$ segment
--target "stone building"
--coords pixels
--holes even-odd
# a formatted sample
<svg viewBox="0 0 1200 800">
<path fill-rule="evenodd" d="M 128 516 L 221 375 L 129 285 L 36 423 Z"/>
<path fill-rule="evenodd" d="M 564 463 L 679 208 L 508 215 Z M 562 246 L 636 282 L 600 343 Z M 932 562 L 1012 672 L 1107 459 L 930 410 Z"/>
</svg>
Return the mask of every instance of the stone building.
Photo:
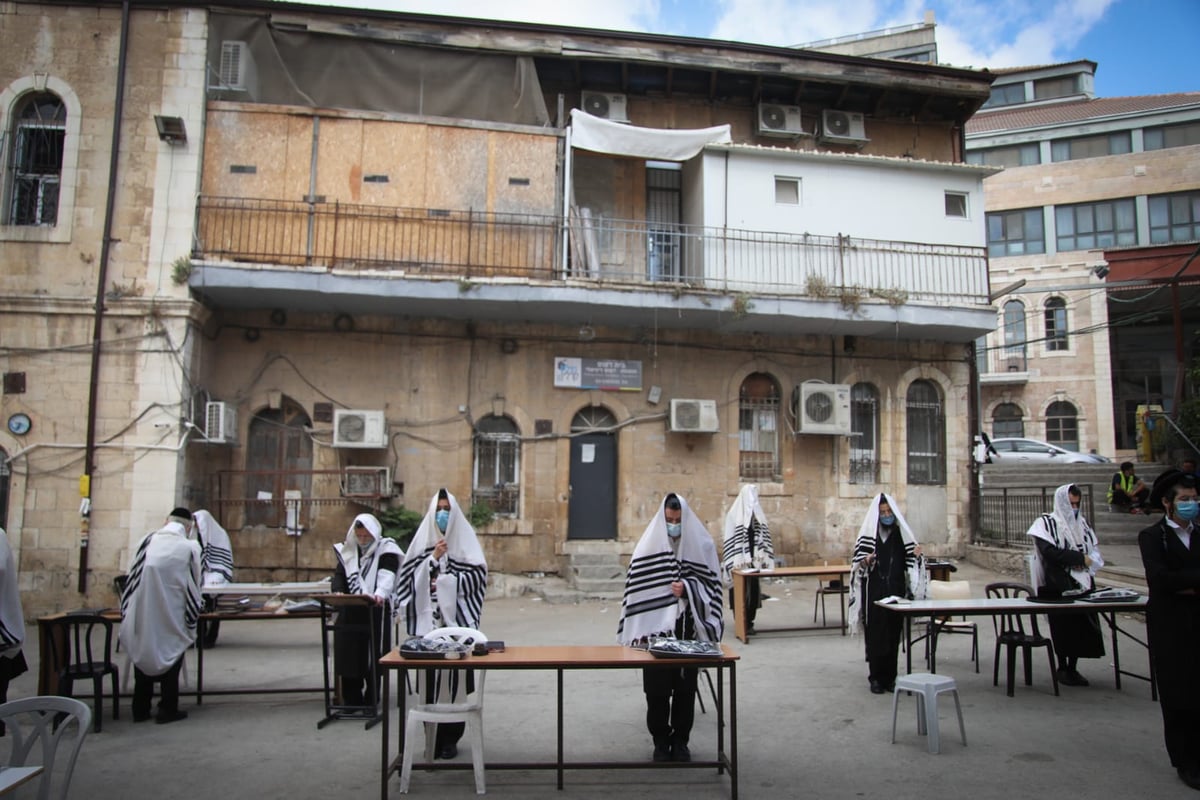
<svg viewBox="0 0 1200 800">
<path fill-rule="evenodd" d="M 32 44 L 0 51 L 0 130 L 4 130 L 0 361 L 4 374 L 2 452 L 8 475 L 2 516 L 18 552 L 29 612 L 112 601 L 111 580 L 128 566 L 130 546 L 175 504 L 211 509 L 230 531 L 241 580 L 321 577 L 355 512 L 403 507 L 423 511 L 439 486 L 495 515 L 480 533 L 493 572 L 570 572 L 582 554 L 623 562 L 666 491 L 681 492 L 716 536 L 741 482 L 758 482 L 780 555 L 791 563 L 845 558 L 870 495 L 893 492 L 932 553 L 955 553 L 969 539 L 973 341 L 994 327 L 985 247 L 982 182 L 994 169 L 964 164 L 964 125 L 988 96 L 991 74 L 917 63 L 696 39 L 257 2 L 133 3 L 0 3 L 3 38 Z"/>
</svg>

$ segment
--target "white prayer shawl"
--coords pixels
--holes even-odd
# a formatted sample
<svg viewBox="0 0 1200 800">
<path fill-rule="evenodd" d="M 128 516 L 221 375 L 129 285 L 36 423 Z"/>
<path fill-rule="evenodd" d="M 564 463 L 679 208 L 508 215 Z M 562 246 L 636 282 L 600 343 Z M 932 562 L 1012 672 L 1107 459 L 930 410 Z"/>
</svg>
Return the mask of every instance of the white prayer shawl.
<svg viewBox="0 0 1200 800">
<path fill-rule="evenodd" d="M 163 528 L 144 537 L 136 548 L 122 600 L 122 621 L 119 632 L 120 642 L 138 669 L 150 676 L 161 675 L 174 665 L 195 640 L 197 623 L 201 607 L 200 579 L 201 575 L 201 549 L 198 543 L 188 539 L 185 527 L 180 522 L 170 521 Z"/>
<path fill-rule="evenodd" d="M 439 570 L 436 585 L 438 606 L 444 625 L 479 629 L 487 579 L 487 563 L 476 533 L 453 494 L 446 492 L 450 505 L 449 520 L 444 534 L 437 528 L 436 519 L 438 492 L 432 497 L 425 516 L 413 537 L 402 564 L 399 579 L 399 599 L 404 608 L 406 628 L 409 635 L 422 636 L 436 628 L 430 590 L 430 567 L 435 563 L 433 552 L 437 543 L 444 538 L 447 543 L 446 553 L 436 562 Z"/>
<path fill-rule="evenodd" d="M 682 497 L 676 494 L 682 507 L 681 534 L 676 552 L 667 533 L 665 514 L 666 497 L 644 532 L 633 553 L 627 577 L 617 635 L 618 643 L 630 645 L 654 634 L 674 638 L 678 616 L 688 610 L 696 624 L 696 636 L 700 641 L 718 642 L 723 634 L 722 584 L 719 575 L 720 567 L 713 538 Z M 673 581 L 682 581 L 685 585 L 684 597 L 676 598 L 670 590 Z"/>
<path fill-rule="evenodd" d="M 1095 533 L 1082 515 L 1076 517 L 1069 496 L 1070 485 L 1061 485 L 1055 491 L 1053 513 L 1041 515 L 1027 531 L 1027 535 L 1044 540 L 1061 549 L 1076 550 L 1086 556 L 1097 550 L 1098 541 Z M 1090 589 L 1092 585 L 1091 573 L 1085 566 L 1069 572 L 1079 589 Z M 1045 565 L 1035 544 L 1033 552 L 1034 574 L 1039 578 L 1039 585 L 1033 587 L 1035 591 L 1044 583 Z"/>
<path fill-rule="evenodd" d="M 857 635 L 866 618 L 866 605 L 869 594 L 866 584 L 871 574 L 865 563 L 867 556 L 874 554 L 879 530 L 879 508 L 881 496 L 875 495 L 861 526 L 854 546 L 848 606 L 848 614 L 851 633 Z M 925 599 L 926 574 L 923 558 L 913 554 L 917 543 L 915 536 L 893 497 L 885 493 L 881 497 L 889 506 L 904 544 L 906 556 L 906 582 L 910 594 L 916 599 Z"/>
<path fill-rule="evenodd" d="M 232 582 L 234 566 L 231 541 L 227 532 L 206 509 L 194 512 L 193 517 L 202 554 L 202 587 L 217 586 Z"/>
<path fill-rule="evenodd" d="M 368 513 L 357 515 L 350 526 L 344 543 L 334 544 L 334 549 L 346 575 L 349 593 L 369 595 L 381 600 L 388 600 L 393 617 L 400 612 L 396 574 L 393 570 L 379 568 L 379 562 L 385 554 L 395 554 L 399 562 L 404 555 L 398 544 L 391 538 L 382 536 L 382 526 L 376 517 Z M 372 537 L 371 543 L 361 554 L 355 528 L 360 521 Z"/>
<path fill-rule="evenodd" d="M 10 658 L 16 656 L 21 650 L 25 634 L 25 622 L 19 594 L 17 567 L 6 532 L 0 527 L 0 657 Z"/>
<path fill-rule="evenodd" d="M 726 584 L 732 584 L 732 570 L 745 568 L 769 569 L 774 567 L 774 550 L 767 519 L 758 499 L 758 486 L 754 484 L 745 484 L 725 516 L 722 553 L 722 573 Z M 753 556 L 750 547 L 750 535 L 751 521 L 757 519 Z"/>
</svg>

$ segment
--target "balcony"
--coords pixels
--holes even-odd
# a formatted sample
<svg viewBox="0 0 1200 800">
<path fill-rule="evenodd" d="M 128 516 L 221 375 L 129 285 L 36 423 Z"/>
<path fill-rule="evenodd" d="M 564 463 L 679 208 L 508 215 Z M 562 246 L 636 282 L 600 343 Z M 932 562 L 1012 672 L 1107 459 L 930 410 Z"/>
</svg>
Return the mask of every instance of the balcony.
<svg viewBox="0 0 1200 800">
<path fill-rule="evenodd" d="M 467 211 L 204 197 L 200 198 L 191 287 L 218 306 L 237 308 L 281 307 L 410 314 L 405 306 L 418 303 L 425 315 L 620 325 L 643 324 L 649 311 L 669 306 L 682 312 L 661 326 L 788 333 L 817 332 L 868 335 L 901 329 L 901 335 L 967 341 L 994 327 L 994 315 L 988 308 L 987 259 L 983 248 L 575 217 L 566 225 L 561 217 Z M 516 300 L 549 300 L 518 312 Z"/>
<path fill-rule="evenodd" d="M 980 384 L 985 385 L 1027 384 L 1030 377 L 1027 349 L 1025 345 L 1015 345 L 991 348 L 987 349 L 980 360 Z"/>
</svg>

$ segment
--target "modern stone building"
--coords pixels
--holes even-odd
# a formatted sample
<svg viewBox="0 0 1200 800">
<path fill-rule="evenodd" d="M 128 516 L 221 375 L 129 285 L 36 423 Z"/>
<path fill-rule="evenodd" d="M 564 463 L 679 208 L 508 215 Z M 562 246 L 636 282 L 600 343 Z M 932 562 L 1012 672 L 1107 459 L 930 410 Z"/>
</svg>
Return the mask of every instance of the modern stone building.
<svg viewBox="0 0 1200 800">
<path fill-rule="evenodd" d="M 15 543 L 29 613 L 112 600 L 111 580 L 128 566 L 130 546 L 175 504 L 210 508 L 230 531 L 241 579 L 320 577 L 355 512 L 425 507 L 439 486 L 496 515 L 480 534 L 493 571 L 570 573 L 575 556 L 625 560 L 666 491 L 682 492 L 716 536 L 741 482 L 758 482 L 780 555 L 792 563 L 845 558 L 871 494 L 893 492 L 932 553 L 956 553 L 969 538 L 973 342 L 994 327 L 985 245 L 982 180 L 995 170 L 963 163 L 966 122 L 989 96 L 989 73 L 760 45 L 249 1 L 231 4 L 130 3 L 0 3 L 0 34 L 18 46 L 0 51 L 0 128 L 4 133 L 0 340 L 4 523 Z"/>
</svg>

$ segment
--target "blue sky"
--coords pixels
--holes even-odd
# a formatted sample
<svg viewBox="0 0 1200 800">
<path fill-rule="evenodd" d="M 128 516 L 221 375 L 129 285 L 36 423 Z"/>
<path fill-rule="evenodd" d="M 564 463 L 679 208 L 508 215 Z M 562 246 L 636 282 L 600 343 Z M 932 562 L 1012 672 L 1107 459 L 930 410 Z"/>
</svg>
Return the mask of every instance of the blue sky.
<svg viewBox="0 0 1200 800">
<path fill-rule="evenodd" d="M 1087 59 L 1099 62 L 1096 78 L 1097 95 L 1110 97 L 1200 90 L 1200 71 L 1195 64 L 1195 37 L 1200 28 L 1200 0 L 508 0 L 503 4 L 487 0 L 326 0 L 322 5 L 404 11 L 713 38 L 778 45 L 796 44 L 922 21 L 925 10 L 935 11 L 940 61 L 956 66 L 998 68 Z"/>
</svg>

